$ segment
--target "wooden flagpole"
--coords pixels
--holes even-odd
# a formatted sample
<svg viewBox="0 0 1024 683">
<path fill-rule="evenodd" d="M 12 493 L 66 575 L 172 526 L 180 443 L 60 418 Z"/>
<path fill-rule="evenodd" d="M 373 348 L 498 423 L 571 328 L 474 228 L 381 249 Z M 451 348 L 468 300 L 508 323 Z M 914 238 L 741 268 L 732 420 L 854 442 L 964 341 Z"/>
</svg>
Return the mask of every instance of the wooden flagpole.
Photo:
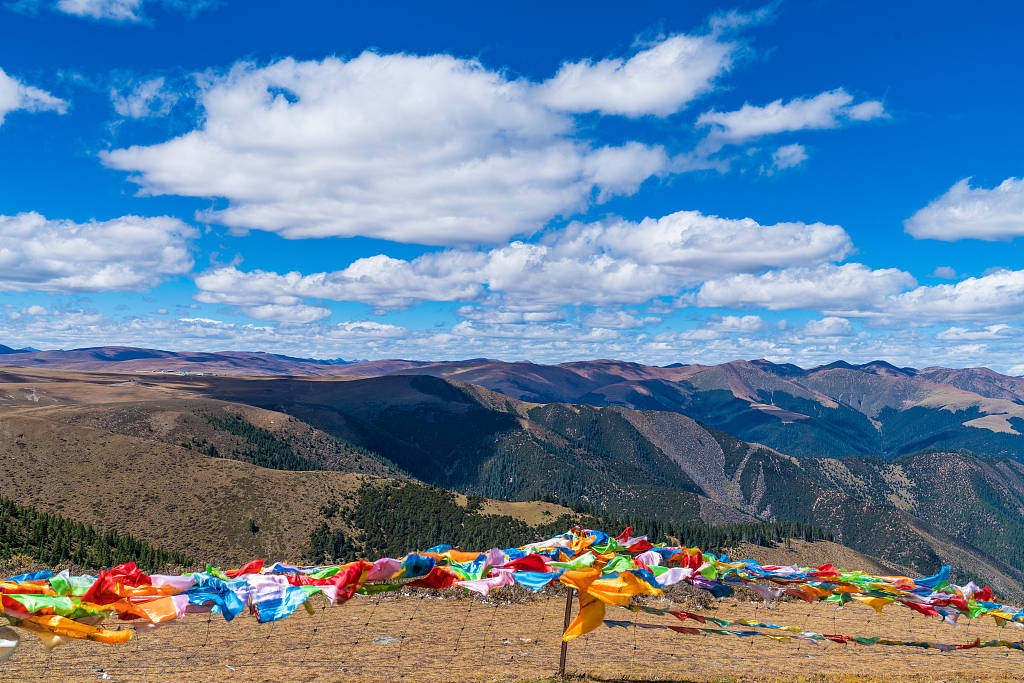
<svg viewBox="0 0 1024 683">
<path fill-rule="evenodd" d="M 568 628 L 571 622 L 573 598 L 576 592 L 574 588 L 568 588 L 565 609 L 563 627 L 563 634 Z M 565 679 L 565 671 L 567 651 L 567 641 L 562 639 L 561 644 L 558 675 L 560 679 Z"/>
</svg>

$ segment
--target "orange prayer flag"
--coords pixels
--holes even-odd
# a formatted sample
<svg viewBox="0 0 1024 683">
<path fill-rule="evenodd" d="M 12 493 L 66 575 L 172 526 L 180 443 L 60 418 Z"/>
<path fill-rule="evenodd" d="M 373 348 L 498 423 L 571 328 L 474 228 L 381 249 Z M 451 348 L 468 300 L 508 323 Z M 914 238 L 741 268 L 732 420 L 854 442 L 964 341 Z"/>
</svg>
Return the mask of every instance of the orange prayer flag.
<svg viewBox="0 0 1024 683">
<path fill-rule="evenodd" d="M 125 643 L 132 638 L 132 630 L 110 630 L 84 624 L 56 615 L 48 616 L 32 616 L 21 621 L 20 626 L 28 629 L 72 638 L 85 639 L 111 644 Z"/>
<path fill-rule="evenodd" d="M 568 586 L 577 590 L 581 593 L 585 593 L 593 582 L 597 579 L 601 577 L 602 573 L 601 569 L 594 567 L 589 567 L 581 569 L 565 571 L 558 580 Z"/>
<path fill-rule="evenodd" d="M 578 593 L 580 607 L 579 612 L 564 633 L 562 639 L 567 642 L 579 636 L 594 630 L 602 624 L 605 614 L 605 604 L 594 597 L 584 593 Z"/>
<path fill-rule="evenodd" d="M 158 623 L 174 619 L 178 616 L 175 604 L 171 597 L 162 597 L 151 600 L 141 601 L 122 600 L 110 605 L 119 612 L 122 619 L 140 618 L 145 619 L 153 623 Z"/>
</svg>

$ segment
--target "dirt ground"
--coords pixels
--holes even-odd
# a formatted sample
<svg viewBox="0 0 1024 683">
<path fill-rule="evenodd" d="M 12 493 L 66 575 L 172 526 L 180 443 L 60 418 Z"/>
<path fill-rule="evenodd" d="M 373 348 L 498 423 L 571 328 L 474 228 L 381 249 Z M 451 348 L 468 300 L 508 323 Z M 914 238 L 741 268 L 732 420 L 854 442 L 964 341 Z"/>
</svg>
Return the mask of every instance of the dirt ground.
<svg viewBox="0 0 1024 683">
<path fill-rule="evenodd" d="M 413 595 L 378 597 L 357 596 L 342 606 L 327 607 L 315 597 L 312 616 L 301 609 L 285 621 L 260 625 L 247 614 L 228 624 L 218 615 L 196 615 L 155 628 L 139 627 L 131 643 L 121 646 L 75 641 L 48 652 L 31 635 L 0 669 L 1 680 L 224 681 L 550 681 L 557 670 L 564 596 L 553 594 L 514 604 L 502 600 L 448 599 L 425 592 Z M 577 680 L 705 681 L 719 683 L 730 681 L 1024 681 L 1024 652 L 995 648 L 947 652 L 894 646 L 773 641 L 768 638 L 680 634 L 667 630 L 603 627 L 568 644 L 567 671 Z M 1024 640 L 1024 629 L 995 626 L 991 619 L 967 622 L 955 628 L 899 607 L 889 607 L 881 619 L 868 607 L 859 604 L 837 609 L 829 603 L 790 602 L 770 605 L 730 597 L 700 611 L 692 603 L 674 606 L 725 619 L 748 618 L 821 632 L 964 644 L 976 639 Z M 680 625 L 676 618 L 611 607 L 607 619 Z M 664 598 L 654 606 L 672 605 Z"/>
</svg>

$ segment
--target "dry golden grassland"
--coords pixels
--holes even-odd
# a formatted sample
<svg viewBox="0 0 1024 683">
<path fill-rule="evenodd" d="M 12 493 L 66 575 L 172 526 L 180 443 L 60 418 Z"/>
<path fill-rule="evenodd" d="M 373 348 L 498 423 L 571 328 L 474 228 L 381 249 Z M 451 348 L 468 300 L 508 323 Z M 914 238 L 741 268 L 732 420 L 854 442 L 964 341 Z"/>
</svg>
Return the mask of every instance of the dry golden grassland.
<svg viewBox="0 0 1024 683">
<path fill-rule="evenodd" d="M 314 598 L 312 616 L 301 609 L 285 621 L 262 625 L 246 614 L 227 624 L 218 615 L 196 615 L 152 629 L 140 628 L 129 645 L 114 646 L 77 641 L 47 652 L 31 636 L 0 669 L 0 680 L 31 680 L 198 681 L 533 681 L 553 679 L 557 667 L 564 598 L 560 593 L 509 602 L 496 593 L 489 600 L 419 592 L 410 595 L 358 597 L 341 606 L 328 607 Z M 568 644 L 568 671 L 576 680 L 725 681 L 1011 681 L 1024 677 L 1024 653 L 1000 648 L 948 652 L 878 645 L 790 642 L 716 635 L 692 636 L 665 630 L 601 628 Z M 889 607 L 881 618 L 865 605 L 849 605 L 839 610 L 828 603 L 785 602 L 772 605 L 731 597 L 699 610 L 686 598 L 673 605 L 723 619 L 749 618 L 822 632 L 965 644 L 977 638 L 1018 640 L 1024 631 L 979 620 L 954 627 L 898 607 Z M 673 617 L 609 608 L 607 618 L 645 623 L 680 624 Z M 651 604 L 672 606 L 667 598 Z"/>
</svg>

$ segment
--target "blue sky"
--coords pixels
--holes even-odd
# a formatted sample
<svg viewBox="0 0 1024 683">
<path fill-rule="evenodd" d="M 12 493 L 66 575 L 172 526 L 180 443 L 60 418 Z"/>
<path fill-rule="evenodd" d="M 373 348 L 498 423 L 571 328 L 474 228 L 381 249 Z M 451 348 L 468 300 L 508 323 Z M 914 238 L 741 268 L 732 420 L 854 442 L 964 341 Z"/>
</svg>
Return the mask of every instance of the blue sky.
<svg viewBox="0 0 1024 683">
<path fill-rule="evenodd" d="M 516 12 L 475 4 L 376 3 L 374 7 L 333 3 L 152 0 L 0 0 L 0 344 L 49 348 L 119 344 L 202 350 L 248 349 L 317 357 L 450 359 L 482 356 L 550 362 L 605 356 L 658 364 L 762 357 L 804 364 L 882 358 L 909 365 L 984 365 L 1020 375 L 1024 282 L 1019 243 L 1024 227 L 1019 36 L 1023 10 L 1011 4 L 946 8 L 923 2 L 630 3 L 520 3 Z"/>
</svg>

